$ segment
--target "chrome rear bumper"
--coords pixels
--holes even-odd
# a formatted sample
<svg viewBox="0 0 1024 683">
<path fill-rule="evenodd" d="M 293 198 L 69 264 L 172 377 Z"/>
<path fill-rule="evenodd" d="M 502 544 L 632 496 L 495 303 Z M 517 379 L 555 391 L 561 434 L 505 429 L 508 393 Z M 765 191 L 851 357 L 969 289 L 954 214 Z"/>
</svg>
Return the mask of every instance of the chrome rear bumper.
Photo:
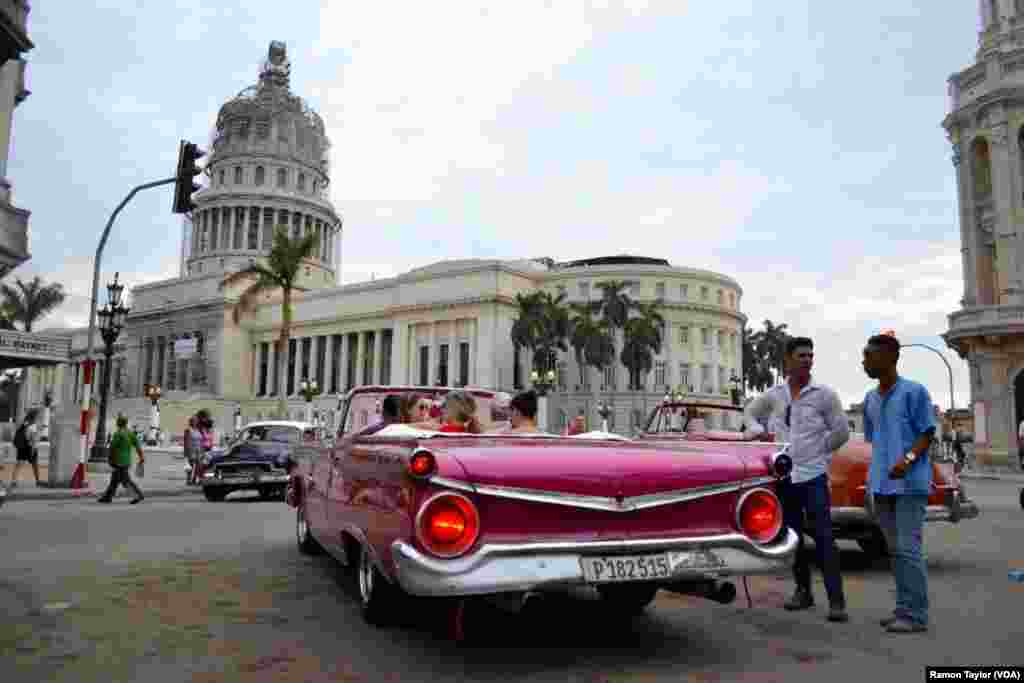
<svg viewBox="0 0 1024 683">
<path fill-rule="evenodd" d="M 926 509 L 925 522 L 945 522 L 956 523 L 962 520 L 976 518 L 981 514 L 976 502 L 969 500 L 961 500 L 957 495 L 946 505 L 928 505 Z M 833 507 L 831 511 L 831 518 L 833 525 L 877 525 L 877 518 L 869 508 L 863 507 Z"/>
<path fill-rule="evenodd" d="M 743 575 L 780 573 L 792 566 L 798 541 L 796 534 L 788 528 L 779 540 L 767 545 L 758 545 L 745 536 L 737 533 L 693 538 L 616 540 L 603 541 L 508 544 L 486 544 L 467 556 L 451 560 L 443 560 L 428 556 L 404 541 L 395 541 L 391 547 L 397 581 L 407 593 L 422 596 L 463 596 L 527 591 L 556 586 L 586 583 L 581 562 L 584 557 L 604 555 L 635 555 L 679 551 L 712 550 L 725 564 L 713 570 L 677 569 L 670 577 L 659 580 L 665 583 Z"/>
</svg>

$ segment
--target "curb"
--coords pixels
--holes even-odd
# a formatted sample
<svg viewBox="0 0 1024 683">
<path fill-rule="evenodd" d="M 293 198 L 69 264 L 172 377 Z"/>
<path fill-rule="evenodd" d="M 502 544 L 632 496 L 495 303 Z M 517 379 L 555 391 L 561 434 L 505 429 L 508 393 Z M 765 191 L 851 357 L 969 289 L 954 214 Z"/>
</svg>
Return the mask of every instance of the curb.
<svg viewBox="0 0 1024 683">
<path fill-rule="evenodd" d="M 89 487 L 82 489 L 63 489 L 58 492 L 37 492 L 7 491 L 6 502 L 52 500 L 72 500 L 91 499 L 100 495 L 102 490 Z M 167 498 L 191 496 L 202 496 L 202 490 L 182 489 L 156 489 L 147 491 L 143 488 L 144 499 L 157 498 Z"/>
</svg>

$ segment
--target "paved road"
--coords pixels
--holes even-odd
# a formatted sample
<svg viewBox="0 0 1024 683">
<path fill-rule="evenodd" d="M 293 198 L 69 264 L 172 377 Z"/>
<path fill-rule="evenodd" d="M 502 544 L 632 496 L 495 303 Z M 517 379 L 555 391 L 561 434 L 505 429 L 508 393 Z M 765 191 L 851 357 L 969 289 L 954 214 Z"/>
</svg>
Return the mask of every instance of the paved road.
<svg viewBox="0 0 1024 683">
<path fill-rule="evenodd" d="M 769 577 L 750 581 L 754 609 L 748 609 L 742 589 L 736 603 L 727 606 L 663 593 L 646 613 L 631 620 L 613 619 L 585 594 L 556 599 L 528 614 L 478 613 L 468 627 L 484 641 L 469 648 L 451 643 L 432 603 L 417 603 L 406 626 L 379 631 L 360 620 L 352 578 L 327 558 L 305 558 L 293 549 L 292 511 L 281 503 L 241 499 L 215 504 L 192 499 L 101 506 L 81 501 L 23 501 L 0 509 L 0 524 L 5 529 L 0 567 L 0 613 L 9 616 L 0 627 L 0 656 L 6 681 L 302 681 L 528 680 L 545 681 L 866 681 L 923 680 L 924 665 L 1024 664 L 1019 622 L 1024 610 L 1024 585 L 1009 582 L 1007 570 L 1024 567 L 1024 513 L 1018 505 L 1018 484 L 980 480 L 971 486 L 985 519 L 931 528 L 927 533 L 934 626 L 927 635 L 887 636 L 875 622 L 892 607 L 892 581 L 885 562 L 869 564 L 853 546 L 844 546 L 843 561 L 852 622 L 834 626 L 824 621 L 823 591 L 818 584 L 819 607 L 814 611 L 790 615 L 779 607 L 792 587 L 788 580 Z"/>
</svg>

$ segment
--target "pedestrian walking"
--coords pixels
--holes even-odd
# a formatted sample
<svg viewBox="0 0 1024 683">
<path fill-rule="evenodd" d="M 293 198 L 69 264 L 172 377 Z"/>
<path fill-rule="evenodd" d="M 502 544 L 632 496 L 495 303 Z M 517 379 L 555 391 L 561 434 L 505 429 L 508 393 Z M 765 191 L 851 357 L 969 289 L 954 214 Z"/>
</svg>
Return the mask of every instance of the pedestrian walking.
<svg viewBox="0 0 1024 683">
<path fill-rule="evenodd" d="M 37 448 L 39 431 L 36 421 L 39 411 L 35 409 L 29 409 L 20 425 L 15 432 L 12 442 L 16 452 L 16 461 L 12 473 L 9 488 L 17 487 L 17 478 L 23 464 L 27 463 L 31 466 L 37 486 L 41 483 L 38 464 L 38 452 Z"/>
<path fill-rule="evenodd" d="M 792 598 L 783 605 L 788 611 L 807 609 L 814 605 L 811 583 L 811 554 L 805 544 L 804 531 L 813 532 L 816 560 L 822 571 L 829 603 L 828 621 L 848 622 L 838 552 L 832 533 L 830 490 L 828 473 L 833 453 L 849 440 L 849 425 L 837 393 L 825 385 L 812 381 L 813 341 L 806 337 L 795 337 L 788 340 L 785 347 L 786 382 L 769 390 L 749 403 L 744 412 L 747 438 L 755 438 L 766 431 L 761 422 L 767 422 L 778 440 L 789 442 L 793 468 L 790 476 L 781 481 L 778 489 L 783 508 L 785 524 L 797 533 L 799 541 L 793 572 L 796 587 Z M 805 517 L 811 528 L 805 530 Z"/>
<path fill-rule="evenodd" d="M 183 434 L 183 445 L 184 453 L 188 467 L 188 484 L 196 484 L 200 475 L 199 468 L 202 453 L 201 442 L 201 436 L 199 430 L 197 417 L 193 416 L 189 419 Z"/>
<path fill-rule="evenodd" d="M 897 592 L 896 607 L 892 616 L 881 620 L 881 625 L 891 632 L 902 633 L 922 632 L 928 629 L 928 607 L 927 570 L 923 549 L 923 526 L 932 476 L 932 469 L 928 453 L 936 428 L 931 397 L 923 385 L 898 375 L 900 343 L 894 335 L 885 334 L 871 337 L 863 351 L 863 368 L 868 377 L 878 380 L 878 387 L 868 392 L 864 402 L 864 438 L 872 444 L 872 456 L 869 474 L 869 490 L 873 498 L 872 505 L 888 544 Z"/>
<path fill-rule="evenodd" d="M 135 496 L 130 503 L 136 504 L 144 499 L 142 492 L 131 477 L 132 455 L 133 450 L 138 453 L 139 464 L 144 463 L 145 459 L 144 454 L 134 433 L 127 429 L 128 424 L 127 417 L 119 416 L 116 421 L 117 430 L 112 437 L 111 441 L 109 461 L 112 471 L 110 482 L 105 492 L 97 501 L 101 503 L 111 503 L 120 483 L 133 491 Z"/>
</svg>

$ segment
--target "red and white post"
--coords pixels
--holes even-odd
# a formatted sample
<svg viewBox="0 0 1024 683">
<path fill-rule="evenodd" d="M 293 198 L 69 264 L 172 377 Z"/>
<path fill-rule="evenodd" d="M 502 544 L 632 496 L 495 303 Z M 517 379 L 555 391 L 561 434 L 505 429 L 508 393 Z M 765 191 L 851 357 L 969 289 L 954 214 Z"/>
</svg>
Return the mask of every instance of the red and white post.
<svg viewBox="0 0 1024 683">
<path fill-rule="evenodd" d="M 88 488 L 86 477 L 86 463 L 88 459 L 88 452 L 89 412 L 95 363 L 92 359 L 85 359 L 83 373 L 83 394 L 80 418 L 80 454 L 79 461 L 71 481 L 71 489 Z"/>
</svg>

